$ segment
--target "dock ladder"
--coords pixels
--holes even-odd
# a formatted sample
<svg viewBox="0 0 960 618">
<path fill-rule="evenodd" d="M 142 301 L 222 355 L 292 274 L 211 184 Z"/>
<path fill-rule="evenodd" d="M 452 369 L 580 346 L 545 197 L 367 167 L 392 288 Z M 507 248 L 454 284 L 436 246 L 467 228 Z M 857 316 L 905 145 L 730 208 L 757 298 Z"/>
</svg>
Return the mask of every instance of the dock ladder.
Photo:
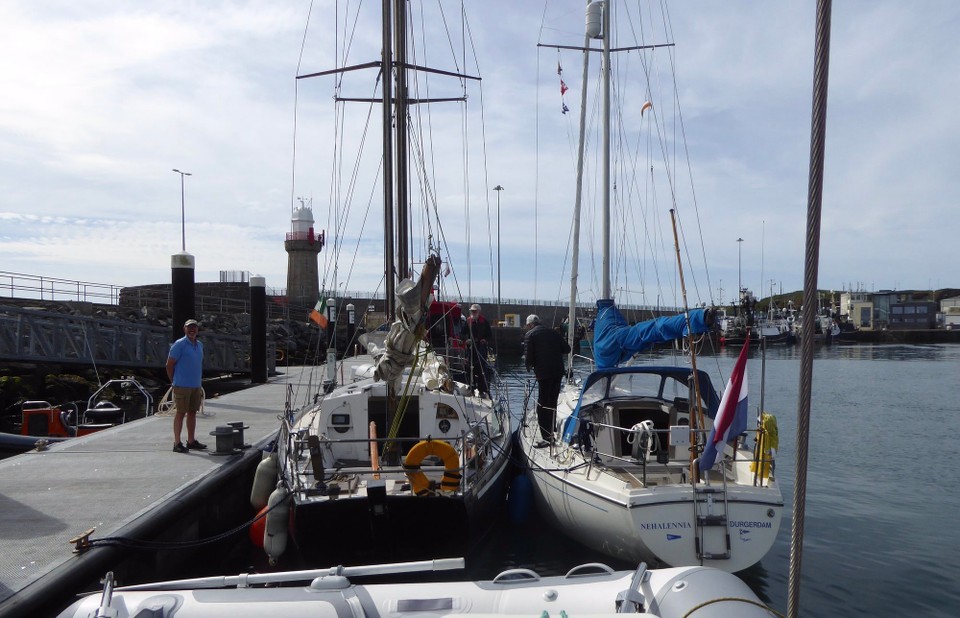
<svg viewBox="0 0 960 618">
<path fill-rule="evenodd" d="M 728 521 L 728 509 L 726 475 L 721 472 L 723 487 L 716 487 L 709 484 L 709 477 L 706 477 L 706 484 L 699 484 L 694 481 L 692 485 L 694 498 L 693 502 L 695 511 L 695 540 L 697 557 L 701 560 L 728 560 L 731 556 L 731 545 Z"/>
</svg>

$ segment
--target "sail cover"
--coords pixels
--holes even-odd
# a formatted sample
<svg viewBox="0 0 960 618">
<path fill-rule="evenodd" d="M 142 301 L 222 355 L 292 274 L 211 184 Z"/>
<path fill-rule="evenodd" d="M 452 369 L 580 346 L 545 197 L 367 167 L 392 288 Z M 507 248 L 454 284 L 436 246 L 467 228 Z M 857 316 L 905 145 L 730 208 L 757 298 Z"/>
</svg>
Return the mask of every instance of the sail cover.
<svg viewBox="0 0 960 618">
<path fill-rule="evenodd" d="M 396 319 L 392 324 L 385 343 L 386 349 L 376 362 L 375 378 L 389 382 L 396 380 L 401 376 L 404 368 L 411 365 L 416 347 L 422 336 L 422 329 L 425 313 L 430 306 L 432 286 L 439 268 L 440 258 L 432 255 L 425 264 L 419 282 L 415 283 L 408 278 L 398 282 L 396 294 L 397 303 L 396 312 Z"/>
<path fill-rule="evenodd" d="M 598 370 L 615 367 L 628 359 L 634 354 L 645 350 L 657 343 L 667 342 L 687 335 L 686 315 L 660 317 L 630 326 L 611 299 L 597 300 L 597 317 L 595 322 L 594 347 L 594 355 Z M 704 309 L 695 309 L 689 311 L 691 329 L 696 334 L 710 330 L 705 322 Z"/>
</svg>

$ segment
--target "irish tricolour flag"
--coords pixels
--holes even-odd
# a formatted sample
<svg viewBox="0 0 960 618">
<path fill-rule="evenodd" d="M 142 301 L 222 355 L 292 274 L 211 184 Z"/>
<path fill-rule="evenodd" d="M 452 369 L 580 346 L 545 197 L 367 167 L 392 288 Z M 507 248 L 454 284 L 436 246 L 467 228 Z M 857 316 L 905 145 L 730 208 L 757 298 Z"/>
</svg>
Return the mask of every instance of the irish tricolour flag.
<svg viewBox="0 0 960 618">
<path fill-rule="evenodd" d="M 326 299 L 319 299 L 314 308 L 310 313 L 308 317 L 322 328 L 327 328 L 328 324 L 328 319 L 326 315 Z"/>
<path fill-rule="evenodd" d="M 712 469 L 725 444 L 732 441 L 746 429 L 748 414 L 748 384 L 746 367 L 748 354 L 750 336 L 748 331 L 747 337 L 723 394 L 717 415 L 714 421 L 714 426 L 709 435 L 703 453 L 700 458 L 699 467 L 701 471 Z"/>
</svg>

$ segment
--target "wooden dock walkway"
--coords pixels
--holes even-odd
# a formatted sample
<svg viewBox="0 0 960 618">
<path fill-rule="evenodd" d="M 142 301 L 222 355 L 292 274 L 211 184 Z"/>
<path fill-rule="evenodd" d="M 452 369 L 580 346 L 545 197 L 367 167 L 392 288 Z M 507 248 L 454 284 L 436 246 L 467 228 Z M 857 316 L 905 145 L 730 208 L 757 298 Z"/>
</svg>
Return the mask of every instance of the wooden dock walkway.
<svg viewBox="0 0 960 618">
<path fill-rule="evenodd" d="M 0 461 L 0 615 L 40 615 L 22 611 L 33 606 L 27 599 L 47 596 L 50 585 L 62 586 L 85 560 L 88 568 L 102 568 L 102 564 L 92 565 L 88 557 L 102 549 L 98 547 L 82 555 L 74 554 L 70 539 L 94 527 L 93 539 L 141 534 L 172 505 L 185 499 L 194 489 L 223 475 L 229 468 L 260 459 L 259 447 L 266 445 L 278 429 L 278 417 L 283 411 L 288 386 L 298 391 L 306 374 L 304 368 L 289 368 L 266 383 L 206 401 L 204 414 L 198 417 L 197 438 L 208 445 L 208 450 L 180 454 L 172 452 L 172 415 L 153 416 L 89 435 L 54 444 L 42 452 L 33 451 Z M 245 424 L 244 442 L 253 445 L 242 454 L 223 456 L 212 455 L 216 439 L 209 432 L 234 421 Z"/>
</svg>

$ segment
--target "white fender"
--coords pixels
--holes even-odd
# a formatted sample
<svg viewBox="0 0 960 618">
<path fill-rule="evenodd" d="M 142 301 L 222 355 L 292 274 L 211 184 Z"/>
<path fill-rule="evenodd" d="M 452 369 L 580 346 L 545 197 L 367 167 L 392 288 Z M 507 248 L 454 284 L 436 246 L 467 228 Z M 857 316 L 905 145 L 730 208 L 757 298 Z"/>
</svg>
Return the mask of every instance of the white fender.
<svg viewBox="0 0 960 618">
<path fill-rule="evenodd" d="M 276 452 L 265 452 L 261 461 L 257 467 L 251 491 L 250 502 L 254 509 L 258 512 L 268 503 L 270 494 L 276 482 L 279 469 L 278 458 Z"/>
<path fill-rule="evenodd" d="M 275 565 L 280 556 L 284 551 L 287 543 L 289 512 L 289 492 L 285 487 L 278 483 L 277 488 L 270 494 L 267 505 L 269 509 L 266 518 L 263 547 L 269 559 L 270 565 Z"/>
</svg>

